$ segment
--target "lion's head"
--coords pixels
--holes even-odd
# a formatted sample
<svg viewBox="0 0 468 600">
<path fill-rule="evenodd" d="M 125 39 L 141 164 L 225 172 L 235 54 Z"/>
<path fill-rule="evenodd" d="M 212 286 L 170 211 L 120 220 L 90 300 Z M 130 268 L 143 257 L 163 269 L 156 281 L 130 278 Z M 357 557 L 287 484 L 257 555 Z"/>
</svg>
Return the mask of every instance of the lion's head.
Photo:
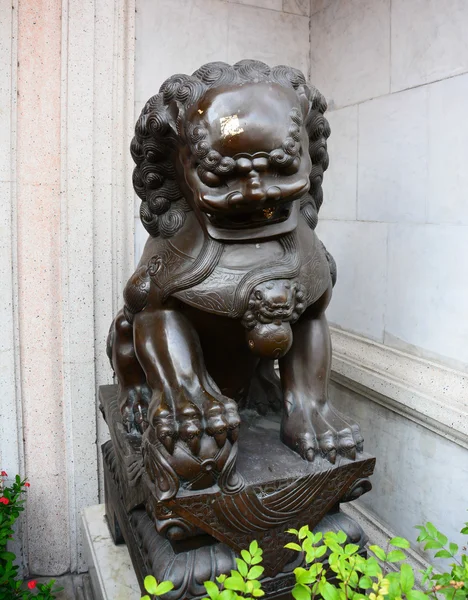
<svg viewBox="0 0 468 600">
<path fill-rule="evenodd" d="M 322 202 L 322 177 L 328 165 L 326 140 L 330 133 L 329 125 L 323 115 L 326 108 L 325 98 L 314 88 L 307 86 L 303 74 L 298 70 L 284 66 L 269 67 L 260 61 L 244 60 L 232 66 L 219 62 L 205 64 L 192 75 L 174 75 L 165 81 L 156 95 L 147 102 L 136 125 L 131 151 L 136 165 L 133 179 L 135 191 L 142 200 L 140 213 L 143 224 L 152 236 L 172 237 L 184 224 L 187 212 L 194 210 L 202 226 L 212 239 L 225 241 L 266 237 L 290 233 L 295 227 L 300 213 L 312 229 L 316 227 L 318 210 Z"/>
</svg>

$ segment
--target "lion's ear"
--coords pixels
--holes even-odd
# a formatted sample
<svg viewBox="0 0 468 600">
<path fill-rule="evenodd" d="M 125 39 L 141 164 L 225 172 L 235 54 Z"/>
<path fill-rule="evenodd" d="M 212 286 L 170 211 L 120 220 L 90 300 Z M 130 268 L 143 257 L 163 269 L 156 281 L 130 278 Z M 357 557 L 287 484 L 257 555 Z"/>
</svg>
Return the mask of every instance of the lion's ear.
<svg viewBox="0 0 468 600">
<path fill-rule="evenodd" d="M 172 129 L 173 129 L 175 134 L 183 141 L 185 141 L 185 133 L 184 129 L 185 115 L 185 107 L 180 101 L 176 100 L 172 100 L 167 106 L 167 110 L 171 118 L 170 120 Z"/>
<path fill-rule="evenodd" d="M 303 118 L 305 120 L 309 112 L 310 104 L 309 105 L 310 89 L 305 85 L 301 85 L 296 91 L 298 95 Z"/>
</svg>

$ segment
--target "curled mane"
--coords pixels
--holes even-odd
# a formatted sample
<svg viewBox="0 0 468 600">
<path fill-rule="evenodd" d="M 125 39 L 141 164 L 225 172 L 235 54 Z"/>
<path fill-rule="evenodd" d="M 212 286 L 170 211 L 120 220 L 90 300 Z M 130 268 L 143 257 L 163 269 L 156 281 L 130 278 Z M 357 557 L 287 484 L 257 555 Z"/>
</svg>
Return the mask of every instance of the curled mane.
<svg viewBox="0 0 468 600">
<path fill-rule="evenodd" d="M 172 76 L 163 83 L 158 93 L 147 101 L 136 124 L 135 133 L 130 149 L 136 166 L 133 173 L 133 183 L 135 191 L 141 200 L 140 215 L 142 223 L 151 236 L 172 237 L 184 224 L 186 215 L 191 209 L 184 198 L 176 180 L 173 154 L 181 140 L 181 133 L 184 126 L 180 117 L 173 116 L 178 112 L 175 108 L 181 105 L 186 109 L 199 100 L 208 89 L 223 85 L 250 82 L 271 82 L 296 91 L 303 110 L 304 123 L 309 136 L 309 153 L 312 163 L 310 178 L 310 191 L 301 200 L 301 212 L 309 226 L 314 230 L 318 220 L 318 212 L 323 201 L 322 180 L 329 161 L 326 141 L 330 134 L 329 125 L 324 116 L 327 105 L 325 99 L 316 88 L 307 85 L 304 75 L 298 70 L 291 67 L 280 65 L 271 68 L 263 62 L 252 60 L 243 60 L 232 66 L 222 62 L 206 63 L 191 75 L 177 74 Z"/>
</svg>

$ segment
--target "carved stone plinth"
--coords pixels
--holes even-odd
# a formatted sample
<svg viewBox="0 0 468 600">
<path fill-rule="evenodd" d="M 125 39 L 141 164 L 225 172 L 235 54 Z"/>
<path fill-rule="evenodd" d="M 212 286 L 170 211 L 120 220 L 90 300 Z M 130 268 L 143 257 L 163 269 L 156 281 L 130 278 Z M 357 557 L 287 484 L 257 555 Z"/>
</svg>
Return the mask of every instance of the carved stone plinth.
<svg viewBox="0 0 468 600">
<path fill-rule="evenodd" d="M 339 509 L 339 504 L 357 498 L 372 487 L 367 477 L 373 473 L 375 459 L 362 452 L 353 461 L 339 456 L 334 465 L 319 457 L 310 464 L 280 442 L 278 417 L 262 417 L 253 411 L 242 411 L 237 470 L 243 482 L 241 489 L 231 494 L 222 493 L 218 486 L 198 491 L 180 488 L 176 498 L 160 503 L 152 492 L 153 484 L 147 476 L 143 463 L 141 436 L 125 432 L 117 402 L 117 386 L 103 386 L 100 391 L 101 407 L 111 433 L 111 439 L 102 446 L 105 477 L 106 515 L 115 541 L 127 543 L 140 584 L 147 574 L 153 574 L 158 580 L 170 579 L 176 586 L 167 599 L 194 598 L 204 595 L 203 582 L 235 568 L 235 556 L 255 538 L 264 550 L 265 579 L 261 582 L 268 597 L 279 597 L 290 589 L 294 581 L 293 569 L 301 564 L 303 557 L 283 547 L 291 538 L 286 529 L 307 524 L 316 530 L 344 530 L 351 541 L 364 547 L 365 536 L 361 528 Z"/>
</svg>

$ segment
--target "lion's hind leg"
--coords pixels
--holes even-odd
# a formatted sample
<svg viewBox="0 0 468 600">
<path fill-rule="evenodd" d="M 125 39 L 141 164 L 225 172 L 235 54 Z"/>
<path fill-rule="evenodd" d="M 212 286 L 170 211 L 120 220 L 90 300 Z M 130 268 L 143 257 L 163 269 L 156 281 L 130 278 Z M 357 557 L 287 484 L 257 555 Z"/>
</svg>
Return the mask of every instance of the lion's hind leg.
<svg viewBox="0 0 468 600">
<path fill-rule="evenodd" d="M 122 421 L 128 432 L 136 431 L 143 433 L 147 426 L 147 415 L 148 407 L 151 397 L 151 391 L 147 384 L 145 374 L 139 362 L 135 353 L 133 335 L 133 325 L 126 319 L 124 311 L 120 311 L 111 325 L 108 341 L 108 355 L 119 383 L 119 404 L 122 416 Z"/>
</svg>

